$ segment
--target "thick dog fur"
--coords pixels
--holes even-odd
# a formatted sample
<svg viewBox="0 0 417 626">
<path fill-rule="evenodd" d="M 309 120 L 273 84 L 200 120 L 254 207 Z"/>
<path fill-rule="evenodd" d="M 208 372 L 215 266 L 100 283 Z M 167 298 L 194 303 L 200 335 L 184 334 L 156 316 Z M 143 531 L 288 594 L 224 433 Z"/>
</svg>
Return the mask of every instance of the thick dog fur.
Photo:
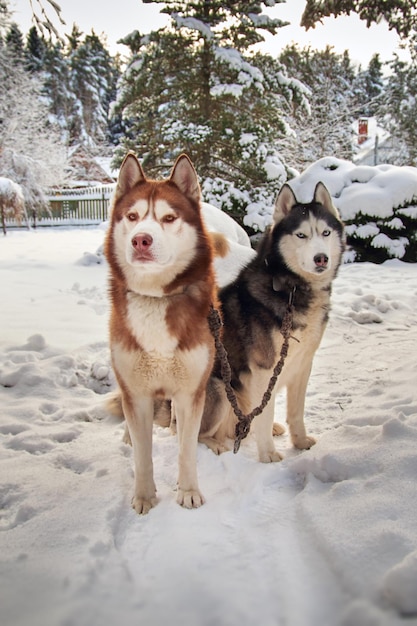
<svg viewBox="0 0 417 626">
<path fill-rule="evenodd" d="M 279 356 L 283 340 L 280 329 L 291 294 L 293 294 L 294 313 L 292 336 L 287 357 L 276 388 L 287 387 L 287 420 L 293 445 L 300 449 L 309 449 L 316 441 L 307 435 L 304 423 L 305 395 L 314 356 L 326 327 L 330 305 L 331 285 L 340 264 L 344 246 L 343 226 L 326 187 L 318 182 L 311 204 L 298 203 L 289 185 L 284 185 L 277 197 L 272 227 L 262 240 L 257 255 L 230 285 L 219 292 L 223 316 L 223 340 L 232 370 L 232 383 L 241 409 L 247 413 L 260 404 Z M 236 418 L 226 398 L 218 360 L 208 384 L 206 404 L 199 438 L 216 452 L 224 450 L 227 437 L 234 437 Z M 274 423 L 274 394 L 262 413 L 253 422 L 260 462 L 279 461 L 281 457 L 274 447 L 273 434 L 281 434 L 284 428 Z"/>
<path fill-rule="evenodd" d="M 185 154 L 178 158 L 168 179 L 161 181 L 147 180 L 136 157 L 130 152 L 122 164 L 113 201 L 110 224 L 105 245 L 105 252 L 110 268 L 110 295 L 111 303 L 110 340 L 112 363 L 120 389 L 122 405 L 134 451 L 135 483 L 132 505 L 138 513 L 147 513 L 157 502 L 152 461 L 152 431 L 155 405 L 162 400 L 171 400 L 177 423 L 179 448 L 178 490 L 177 502 L 188 508 L 198 507 L 205 501 L 198 487 L 196 461 L 197 442 L 205 400 L 206 385 L 214 362 L 214 344 L 207 321 L 210 305 L 216 302 L 215 278 L 212 263 L 212 245 L 201 218 L 200 189 L 194 168 Z"/>
</svg>

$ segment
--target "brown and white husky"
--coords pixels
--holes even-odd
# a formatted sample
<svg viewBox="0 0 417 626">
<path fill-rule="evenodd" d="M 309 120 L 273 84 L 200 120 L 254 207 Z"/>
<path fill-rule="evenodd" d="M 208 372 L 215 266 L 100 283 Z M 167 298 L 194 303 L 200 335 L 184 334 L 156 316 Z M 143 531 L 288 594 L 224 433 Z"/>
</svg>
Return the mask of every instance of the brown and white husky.
<svg viewBox="0 0 417 626">
<path fill-rule="evenodd" d="M 139 513 L 146 513 L 157 503 L 152 460 L 152 436 L 155 402 L 162 399 L 171 400 L 177 423 L 179 451 L 179 458 L 177 502 L 187 508 L 199 507 L 204 501 L 197 480 L 197 445 L 201 419 L 205 403 L 206 385 L 212 369 L 214 357 L 214 343 L 207 320 L 211 304 L 216 304 L 216 296 L 212 244 L 202 220 L 200 188 L 194 167 L 185 154 L 178 158 L 168 179 L 158 181 L 147 179 L 134 153 L 129 153 L 122 163 L 112 204 L 111 219 L 104 250 L 110 267 L 110 294 L 111 304 L 110 337 L 112 363 L 120 389 L 123 409 L 134 451 L 135 483 L 132 506 Z"/>
</svg>

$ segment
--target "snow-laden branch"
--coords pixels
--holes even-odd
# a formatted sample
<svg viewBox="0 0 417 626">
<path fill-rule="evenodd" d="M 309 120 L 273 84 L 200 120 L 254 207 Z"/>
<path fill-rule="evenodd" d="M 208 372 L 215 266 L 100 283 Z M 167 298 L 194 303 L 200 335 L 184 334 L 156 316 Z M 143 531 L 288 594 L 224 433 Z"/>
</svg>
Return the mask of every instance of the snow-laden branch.
<svg viewBox="0 0 417 626">
<path fill-rule="evenodd" d="M 217 84 L 211 88 L 210 92 L 213 97 L 228 94 L 236 97 L 240 97 L 244 90 L 253 86 L 259 91 L 264 92 L 264 77 L 261 71 L 256 67 L 245 61 L 241 54 L 238 50 L 230 48 L 217 47 L 214 52 L 217 60 L 228 65 L 232 69 L 238 72 L 236 83 Z"/>
<path fill-rule="evenodd" d="M 200 32 L 201 35 L 208 40 L 214 39 L 214 35 L 212 31 L 209 26 L 197 18 L 191 17 L 182 18 L 178 13 L 172 13 L 171 16 L 174 21 L 179 28 L 183 27 Z"/>
</svg>

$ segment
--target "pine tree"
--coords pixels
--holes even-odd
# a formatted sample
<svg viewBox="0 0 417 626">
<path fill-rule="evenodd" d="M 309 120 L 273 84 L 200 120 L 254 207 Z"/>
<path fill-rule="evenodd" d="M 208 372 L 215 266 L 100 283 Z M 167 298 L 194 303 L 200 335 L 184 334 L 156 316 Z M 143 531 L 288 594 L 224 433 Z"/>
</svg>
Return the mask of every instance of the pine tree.
<svg viewBox="0 0 417 626">
<path fill-rule="evenodd" d="M 407 37 L 417 29 L 417 8 L 415 0 L 372 0 L 371 2 L 368 0 L 306 0 L 306 5 L 302 18 L 301 25 L 307 28 L 311 28 L 324 17 L 329 16 L 349 15 L 351 11 L 357 13 L 361 19 L 365 21 L 368 27 L 373 23 L 379 23 L 382 19 L 386 21 L 390 29 L 395 29 L 401 37 Z"/>
<path fill-rule="evenodd" d="M 278 81 L 272 80 L 260 70 L 260 58 L 250 54 L 249 48 L 263 39 L 262 29 L 275 33 L 283 22 L 262 15 L 262 2 L 225 2 L 199 0 L 194 2 L 168 2 L 163 10 L 172 16 L 171 26 L 143 37 L 137 32 L 122 40 L 132 49 L 130 63 L 123 77 L 116 111 L 122 113 L 127 135 L 118 153 L 118 163 L 127 149 L 135 149 L 149 174 L 155 174 L 171 165 L 173 158 L 183 150 L 189 154 L 203 180 L 203 188 L 208 198 L 216 197 L 223 207 L 242 220 L 248 201 L 270 201 L 287 174 L 276 150 L 277 139 L 287 131 L 280 105 L 284 91 Z M 292 82 L 288 80 L 284 88 L 290 90 Z"/>
<path fill-rule="evenodd" d="M 391 134 L 395 148 L 392 153 L 386 156 L 388 161 L 397 165 L 410 165 L 417 166 L 417 128 L 416 121 L 417 93 L 417 63 L 415 58 L 409 63 L 399 59 L 398 55 L 394 55 L 394 59 L 389 64 L 391 71 L 388 78 L 383 100 L 379 110 L 380 115 L 383 116 L 384 125 Z"/>
<path fill-rule="evenodd" d="M 44 54 L 41 74 L 42 80 L 42 91 L 44 99 L 48 104 L 50 116 L 54 119 L 61 130 L 62 141 L 65 145 L 69 145 L 71 136 L 73 136 L 73 121 L 76 109 L 75 102 L 75 97 L 71 90 L 70 79 L 70 68 L 61 42 L 52 43 L 48 41 Z"/>
<path fill-rule="evenodd" d="M 42 69 L 47 45 L 44 39 L 39 34 L 35 25 L 29 31 L 27 38 L 25 52 L 26 62 L 26 66 L 30 72 L 38 72 Z"/>
<path fill-rule="evenodd" d="M 354 81 L 355 105 L 356 116 L 366 116 L 368 117 L 375 116 L 380 105 L 380 99 L 384 91 L 384 81 L 381 62 L 378 54 L 374 54 L 370 61 L 367 69 L 359 71 Z"/>
<path fill-rule="evenodd" d="M 22 33 L 19 28 L 17 24 L 13 22 L 10 27 L 6 35 L 5 42 L 7 47 L 15 60 L 23 61 L 24 53 L 24 42 Z"/>
<path fill-rule="evenodd" d="M 307 125 L 305 115 L 300 115 L 296 109 L 289 122 L 296 133 L 291 142 L 296 142 L 298 149 L 297 161 L 294 165 L 302 169 L 312 162 L 325 156 L 336 156 L 340 158 L 351 159 L 353 152 L 351 124 L 354 120 L 353 101 L 353 86 L 355 73 L 347 51 L 342 55 L 336 54 L 332 48 L 328 46 L 322 51 L 313 50 L 308 47 L 301 50 L 295 43 L 284 49 L 280 56 L 280 60 L 286 67 L 289 74 L 297 78 L 310 88 L 309 102 L 311 107 Z"/>
<path fill-rule="evenodd" d="M 74 23 L 70 35 L 66 35 L 68 41 L 69 51 L 70 54 L 77 49 L 81 42 L 83 35 L 82 31 L 79 29 L 78 25 Z"/>
<path fill-rule="evenodd" d="M 110 104 L 115 95 L 115 91 L 118 74 L 118 66 L 107 50 L 98 36 L 93 32 L 80 41 L 78 37 L 74 37 L 74 28 L 71 40 L 71 51 L 69 55 L 69 62 L 71 81 L 70 88 L 75 97 L 75 113 L 71 130 L 71 143 L 80 142 L 87 145 L 94 146 L 106 143 L 108 136 L 108 124 Z"/>
<path fill-rule="evenodd" d="M 8 5 L 8 0 L 0 0 L 0 47 L 4 45 L 5 38 L 7 31 L 10 26 L 11 17 Z"/>
</svg>

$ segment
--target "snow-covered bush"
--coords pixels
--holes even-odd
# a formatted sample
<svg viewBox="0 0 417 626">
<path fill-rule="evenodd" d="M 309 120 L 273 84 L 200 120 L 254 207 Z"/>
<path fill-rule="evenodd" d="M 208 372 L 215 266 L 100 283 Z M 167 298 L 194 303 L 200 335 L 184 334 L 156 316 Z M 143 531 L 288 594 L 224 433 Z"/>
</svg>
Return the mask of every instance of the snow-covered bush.
<svg viewBox="0 0 417 626">
<path fill-rule="evenodd" d="M 205 201 L 218 207 L 244 226 L 246 230 L 257 232 L 264 232 L 272 220 L 272 215 L 275 196 L 275 188 L 258 187 L 245 190 L 238 188 L 232 183 L 221 178 L 217 178 L 213 179 L 208 177 L 202 181 L 202 196 Z"/>
<path fill-rule="evenodd" d="M 385 164 L 374 166 L 358 166 L 351 162 L 331 157 L 325 157 L 314 163 L 290 183 L 298 200 L 302 202 L 310 202 L 317 182 L 322 181 L 327 187 L 346 226 L 347 240 L 351 252 L 347 259 L 358 261 L 382 262 L 388 259 L 395 258 L 410 262 L 417 262 L 417 168 L 408 166 L 397 166 Z"/>
<path fill-rule="evenodd" d="M 4 177 L 0 177 L 0 216 L 3 232 L 6 235 L 6 217 L 13 217 L 18 223 L 20 223 L 24 209 L 24 198 L 22 190 L 20 186 L 12 180 Z"/>
</svg>

